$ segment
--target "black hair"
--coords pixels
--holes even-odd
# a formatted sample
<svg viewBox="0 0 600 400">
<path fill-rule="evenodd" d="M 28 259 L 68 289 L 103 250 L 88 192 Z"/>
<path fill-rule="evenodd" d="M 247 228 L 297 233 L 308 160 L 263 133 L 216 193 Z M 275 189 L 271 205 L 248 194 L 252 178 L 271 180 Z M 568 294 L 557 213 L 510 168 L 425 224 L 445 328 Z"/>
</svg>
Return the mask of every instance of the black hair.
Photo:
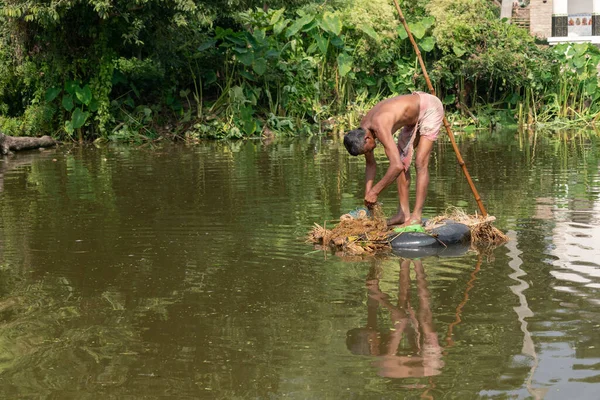
<svg viewBox="0 0 600 400">
<path fill-rule="evenodd" d="M 351 155 L 356 156 L 364 153 L 364 142 L 366 131 L 362 128 L 358 128 L 347 133 L 344 137 L 344 144 L 347 150 Z"/>
<path fill-rule="evenodd" d="M 379 348 L 375 347 L 373 342 L 371 342 L 371 336 L 378 335 L 381 333 L 374 329 L 364 328 L 356 328 L 348 331 L 346 338 L 346 344 L 347 348 L 352 354 L 359 355 L 379 355 Z"/>
</svg>

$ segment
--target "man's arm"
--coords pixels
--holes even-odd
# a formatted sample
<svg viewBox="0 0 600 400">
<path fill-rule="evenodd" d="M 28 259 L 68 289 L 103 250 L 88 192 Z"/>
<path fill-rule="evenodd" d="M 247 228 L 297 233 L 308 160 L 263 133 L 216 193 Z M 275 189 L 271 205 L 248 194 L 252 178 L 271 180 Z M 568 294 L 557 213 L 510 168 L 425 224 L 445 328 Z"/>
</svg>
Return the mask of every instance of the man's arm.
<svg viewBox="0 0 600 400">
<path fill-rule="evenodd" d="M 383 146 L 389 161 L 389 166 L 383 178 L 368 191 L 365 197 L 365 203 L 368 205 L 376 204 L 378 195 L 388 186 L 395 181 L 403 169 L 402 163 L 400 159 L 400 154 L 392 136 L 391 128 L 379 125 L 374 127 L 374 129 L 377 133 L 377 137 Z"/>
<path fill-rule="evenodd" d="M 376 163 L 373 151 L 369 151 L 371 152 L 365 153 L 366 166 L 365 173 L 365 182 L 366 186 L 365 191 L 365 196 L 370 192 L 373 186 L 376 173 Z"/>
</svg>

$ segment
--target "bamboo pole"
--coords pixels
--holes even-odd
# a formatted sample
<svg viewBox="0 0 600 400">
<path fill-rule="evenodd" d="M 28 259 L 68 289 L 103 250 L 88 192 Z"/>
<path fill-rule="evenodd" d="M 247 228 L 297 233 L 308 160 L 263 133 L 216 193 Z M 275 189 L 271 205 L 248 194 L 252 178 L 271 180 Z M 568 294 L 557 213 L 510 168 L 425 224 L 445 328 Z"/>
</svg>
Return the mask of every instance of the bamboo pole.
<svg viewBox="0 0 600 400">
<path fill-rule="evenodd" d="M 484 206 L 481 198 L 472 180 L 456 143 L 454 135 L 445 116 L 444 115 L 443 122 L 458 160 L 458 164 L 460 165 L 478 205 L 479 209 L 485 218 L 488 214 Z M 393 0 L 401 22 L 404 27 L 416 53 L 420 65 L 425 79 L 429 89 L 432 95 L 436 95 L 435 91 L 432 85 L 423 60 L 420 51 L 401 10 L 399 5 L 398 0 Z"/>
</svg>

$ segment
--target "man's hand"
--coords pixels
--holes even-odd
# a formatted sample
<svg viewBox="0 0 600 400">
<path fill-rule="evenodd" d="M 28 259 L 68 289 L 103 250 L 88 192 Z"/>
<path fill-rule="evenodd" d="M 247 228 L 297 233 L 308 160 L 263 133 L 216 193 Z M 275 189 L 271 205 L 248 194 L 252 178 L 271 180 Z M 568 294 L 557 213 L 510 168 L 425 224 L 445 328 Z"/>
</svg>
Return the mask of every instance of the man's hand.
<svg viewBox="0 0 600 400">
<path fill-rule="evenodd" d="M 366 194 L 364 199 L 365 207 L 366 205 L 369 209 L 371 208 L 376 204 L 379 196 L 372 191 L 368 191 L 370 192 Z"/>
</svg>

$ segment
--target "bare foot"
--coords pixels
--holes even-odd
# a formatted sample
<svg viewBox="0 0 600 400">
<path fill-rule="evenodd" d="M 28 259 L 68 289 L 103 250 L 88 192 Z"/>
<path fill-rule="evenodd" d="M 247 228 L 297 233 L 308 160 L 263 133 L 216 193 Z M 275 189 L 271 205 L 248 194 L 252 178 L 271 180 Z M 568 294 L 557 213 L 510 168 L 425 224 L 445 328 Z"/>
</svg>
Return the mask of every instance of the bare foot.
<svg viewBox="0 0 600 400">
<path fill-rule="evenodd" d="M 400 227 L 405 227 L 413 225 L 422 225 L 422 221 L 421 218 L 412 217 L 407 220 L 407 221 L 403 223 Z"/>
<path fill-rule="evenodd" d="M 388 226 L 397 225 L 403 224 L 405 221 L 404 213 L 400 212 L 399 213 L 392 217 L 387 220 L 386 222 Z"/>
</svg>

